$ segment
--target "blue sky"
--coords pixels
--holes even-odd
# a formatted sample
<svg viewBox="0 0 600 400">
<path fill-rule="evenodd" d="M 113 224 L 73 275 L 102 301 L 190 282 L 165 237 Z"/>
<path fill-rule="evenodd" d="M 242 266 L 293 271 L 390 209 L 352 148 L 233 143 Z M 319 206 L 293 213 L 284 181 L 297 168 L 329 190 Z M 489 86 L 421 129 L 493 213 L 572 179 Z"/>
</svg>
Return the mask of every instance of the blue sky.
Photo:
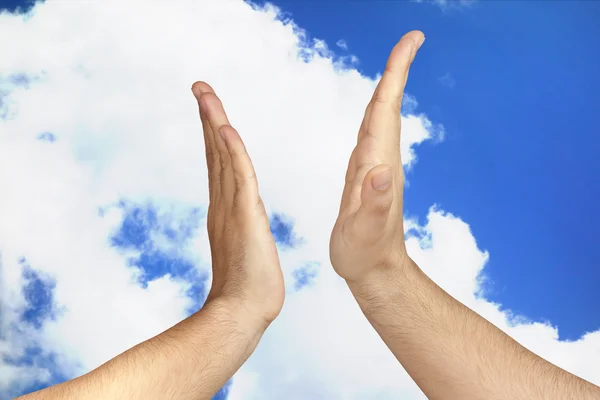
<svg viewBox="0 0 600 400">
<path fill-rule="evenodd" d="M 597 125 L 600 84 L 598 69 L 600 61 L 600 2 L 588 1 L 558 2 L 510 1 L 480 2 L 468 7 L 442 9 L 436 5 L 399 1 L 274 1 L 311 35 L 332 45 L 342 38 L 348 45 L 348 53 L 358 56 L 360 72 L 372 76 L 381 73 L 391 47 L 405 32 L 417 28 L 425 33 L 426 41 L 413 64 L 406 91 L 417 97 L 420 106 L 432 120 L 442 122 L 447 132 L 445 141 L 439 145 L 423 144 L 417 153 L 421 161 L 409 175 L 410 187 L 406 192 L 406 211 L 424 218 L 430 205 L 435 203 L 468 221 L 480 246 L 492 253 L 485 273 L 494 282 L 488 287 L 487 297 L 534 320 L 548 320 L 559 326 L 560 338 L 577 340 L 583 333 L 600 328 L 600 310 L 592 305 L 600 303 L 600 254 L 595 250 L 600 232 L 600 218 L 594 213 L 600 194 L 600 137 Z M 438 80 L 448 74 L 456 84 L 451 89 Z"/>
<path fill-rule="evenodd" d="M 266 19 L 250 20 L 248 14 L 221 12 L 216 16 L 199 7 L 195 15 L 240 26 L 239 32 L 221 32 L 223 43 L 207 34 L 176 42 L 140 39 L 128 50 L 112 55 L 107 49 L 117 48 L 130 31 L 104 30 L 109 47 L 94 40 L 88 43 L 100 59 L 90 59 L 84 47 L 58 43 L 74 35 L 70 31 L 52 36 L 42 23 L 24 34 L 22 43 L 49 38 L 75 67 L 58 88 L 75 82 L 72 90 L 44 89 L 59 106 L 46 102 L 49 116 L 39 112 L 35 100 L 18 94 L 42 89 L 35 71 L 48 69 L 48 76 L 59 76 L 44 51 L 30 62 L 26 51 L 4 73 L 0 64 L 0 141 L 6 122 L 7 154 L 27 154 L 22 163 L 16 157 L 15 170 L 23 173 L 21 186 L 0 174 L 0 183 L 16 194 L 5 205 L 7 216 L 16 215 L 40 228 L 16 233 L 0 230 L 0 288 L 19 274 L 24 305 L 13 305 L 18 317 L 0 326 L 0 380 L 5 365 L 49 370 L 49 377 L 13 381 L 5 392 L 0 382 L 0 400 L 69 379 L 83 368 L 117 354 L 118 345 L 104 342 L 103 352 L 85 354 L 94 339 L 77 344 L 84 359 L 66 362 L 60 357 L 65 348 L 44 337 L 45 328 L 74 310 L 55 301 L 60 287 L 62 296 L 82 284 L 67 278 L 79 268 L 106 268 L 105 292 L 109 296 L 112 279 L 123 279 L 122 269 L 135 276 L 132 286 L 168 300 L 164 310 L 143 315 L 148 326 L 127 339 L 150 337 L 201 307 L 208 291 L 207 248 L 198 237 L 206 213 L 203 151 L 198 137 L 182 135 L 185 146 L 171 149 L 159 135 L 197 130 L 197 110 L 166 103 L 193 105 L 186 85 L 203 78 L 220 88 L 235 125 L 244 118 L 258 127 L 266 117 L 250 109 L 257 99 L 243 100 L 255 81 L 265 86 L 264 93 L 278 93 L 275 101 L 291 111 L 263 128 L 272 136 L 260 136 L 261 129 L 241 129 L 256 167 L 288 287 L 285 309 L 262 348 L 215 398 L 253 400 L 320 393 L 329 400 L 340 390 L 323 382 L 338 347 L 327 339 L 359 330 L 354 324 L 351 309 L 336 302 L 346 294 L 335 287 L 327 255 L 319 253 L 326 245 L 331 212 L 318 193 L 333 182 L 323 163 L 342 177 L 348 154 L 337 158 L 342 142 L 326 141 L 318 149 L 309 141 L 321 139 L 322 132 L 302 124 L 312 119 L 330 132 L 344 125 L 337 108 L 310 96 L 309 83 L 279 92 L 280 86 L 307 78 L 335 93 L 337 77 L 324 70 L 280 67 L 277 46 L 290 38 Z M 513 314 L 557 326 L 560 340 L 578 340 L 587 332 L 600 330 L 600 267 L 594 239 L 600 237 L 600 218 L 594 213 L 600 191 L 600 141 L 596 121 L 600 99 L 600 25 L 600 2 L 477 1 L 470 4 L 398 1 L 271 1 L 308 34 L 308 39 L 323 39 L 336 56 L 357 56 L 356 70 L 372 79 L 381 73 L 393 44 L 407 31 L 420 28 L 427 38 L 412 67 L 406 91 L 418 101 L 417 111 L 429 121 L 444 126 L 444 140 L 411 139 L 418 160 L 406 175 L 405 212 L 424 227 L 431 219 L 433 205 L 460 218 L 471 229 L 465 239 L 454 219 L 443 219 L 459 238 L 456 255 L 435 250 L 469 281 L 483 249 L 489 252 L 483 287 L 485 298 Z M 166 82 L 172 76 L 186 77 L 153 89 L 164 91 L 137 115 L 130 105 L 151 98 L 143 91 L 155 74 Z M 120 100 L 101 91 L 114 81 L 117 92 L 132 82 L 141 84 L 121 95 L 131 97 L 127 112 L 108 106 Z M 354 348 L 358 365 L 384 365 L 387 355 L 366 357 L 379 351 L 366 345 Z M 10 134 L 19 131 L 19 125 L 8 125 L 10 119 L 35 122 L 30 142 L 17 143 Z M 64 336 L 89 323 L 85 309 L 59 328 Z M 179 47 L 184 55 L 174 66 L 156 60 L 156 52 Z M 212 57 L 192 56 L 187 46 L 196 41 L 216 46 Z M 184 302 L 171 286 L 156 289 L 156 282 L 168 276 L 184 284 Z M 97 91 L 88 115 L 78 90 L 86 84 Z M 20 353 L 2 353 L 2 342 L 7 337 L 19 337 Z M 149 301 L 130 287 L 114 296 L 131 296 L 131 306 Z M 244 49 L 266 53 L 255 71 Z M 361 399 L 369 395 L 386 400 L 387 389 L 373 387 L 370 393 L 355 391 Z M 0 0 L 0 9 L 28 8 L 32 3 Z M 56 228 L 54 214 L 70 201 L 59 216 L 73 232 Z M 275 387 L 277 379 L 293 375 L 305 379 Z M 247 378 L 263 373 L 251 397 Z M 314 104 L 333 110 L 328 118 L 309 108 Z M 76 257 L 78 247 L 92 252 L 89 262 Z M 90 297 L 80 301 L 113 317 Z M 93 265 L 113 256 L 122 266 Z M 328 333 L 312 337 L 318 323 L 327 326 Z M 113 67 L 118 73 L 106 80 L 96 78 Z M 143 67 L 126 58 L 133 47 Z M 295 347 L 307 360 L 275 346 Z M 346 320 L 333 320 L 328 309 L 350 317 Z M 350 374 L 354 385 L 364 373 L 357 369 Z M 80 110 L 82 117 L 60 113 L 65 109 Z M 89 209 L 94 218 L 80 217 L 79 209 Z M 52 114 L 65 115 L 68 123 L 57 123 Z M 35 236 L 44 229 L 58 230 L 50 236 Z M 74 243 L 83 236 L 96 238 L 94 242 Z M 297 370 L 286 370 L 284 364 L 292 359 Z M 57 187 L 64 192 L 57 200 L 51 195 Z M 571 368 L 590 371 L 583 361 Z M 183 68 L 188 62 L 196 66 L 193 74 Z M 105 136 L 95 136 L 98 124 L 103 126 Z M 80 72 L 87 74 L 87 83 L 79 84 Z M 543 333 L 532 330 L 531 344 Z M 180 25 L 196 29 L 195 19 Z M 308 176 L 297 184 L 288 177 Z M 436 266 L 420 265 L 434 275 Z M 117 60 L 102 70 L 104 59 Z M 280 34 L 268 47 L 260 44 Z M 12 109 L 15 97 L 24 104 Z M 168 125 L 185 119 L 189 125 Z M 136 125 L 147 118 L 146 130 Z M 324 369 L 313 371 L 312 360 Z M 119 321 L 127 332 L 127 317 Z M 269 32 L 262 36 L 246 29 Z M 176 97 L 186 89 L 185 101 Z M 553 346 L 542 349 L 552 356 Z M 180 114 L 168 114 L 179 106 Z"/>
</svg>

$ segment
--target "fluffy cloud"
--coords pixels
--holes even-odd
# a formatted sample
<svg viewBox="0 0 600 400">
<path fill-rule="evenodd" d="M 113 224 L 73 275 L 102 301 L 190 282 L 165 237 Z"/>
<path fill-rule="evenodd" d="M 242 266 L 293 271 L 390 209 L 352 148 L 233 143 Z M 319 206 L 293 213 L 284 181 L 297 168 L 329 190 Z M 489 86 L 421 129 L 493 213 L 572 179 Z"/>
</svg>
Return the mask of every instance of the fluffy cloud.
<svg viewBox="0 0 600 400">
<path fill-rule="evenodd" d="M 49 1 L 37 5 L 28 16 L 0 14 L 0 37 L 19 39 L 2 41 L 3 66 L 0 84 L 0 241 L 0 397 L 84 373 L 135 344 L 177 323 L 202 302 L 210 272 L 210 254 L 205 221 L 208 198 L 203 139 L 196 105 L 189 86 L 198 79 L 209 82 L 223 100 L 231 121 L 243 137 L 255 164 L 260 187 L 278 243 L 288 294 L 283 312 L 268 331 L 256 352 L 235 376 L 229 392 L 230 399 L 296 398 L 359 399 L 424 398 L 362 315 L 344 283 L 331 270 L 328 253 L 329 235 L 337 214 L 346 167 L 366 105 L 379 78 L 362 77 L 353 67 L 356 58 L 338 56 L 322 41 L 314 40 L 272 6 L 262 8 L 237 0 L 206 1 L 84 3 Z M 565 368 L 598 383 L 600 378 L 591 365 L 600 348 L 600 333 L 591 333 L 576 342 L 559 342 L 555 327 L 515 319 L 480 294 L 480 278 L 489 254 L 478 248 L 466 222 L 433 207 L 424 226 L 407 220 L 409 253 L 438 284 L 526 345 Z M 415 146 L 427 140 L 442 140 L 444 129 L 419 112 L 415 98 L 407 95 L 401 153 L 407 169 L 416 163 Z M 35 296 L 47 309 L 40 325 L 24 317 Z"/>
</svg>

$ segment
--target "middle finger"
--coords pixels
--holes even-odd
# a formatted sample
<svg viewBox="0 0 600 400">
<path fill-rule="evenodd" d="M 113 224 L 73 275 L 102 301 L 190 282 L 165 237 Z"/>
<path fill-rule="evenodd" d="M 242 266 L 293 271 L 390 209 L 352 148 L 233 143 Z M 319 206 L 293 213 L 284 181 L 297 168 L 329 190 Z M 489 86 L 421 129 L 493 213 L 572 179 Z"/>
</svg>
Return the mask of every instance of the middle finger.
<svg viewBox="0 0 600 400">
<path fill-rule="evenodd" d="M 206 93 L 201 97 L 201 101 L 207 111 L 208 121 L 211 127 L 213 134 L 213 139 L 218 151 L 219 157 L 220 172 L 219 175 L 220 197 L 219 201 L 225 202 L 229 206 L 232 204 L 233 200 L 234 185 L 233 174 L 231 167 L 231 159 L 226 146 L 223 140 L 219 134 L 219 129 L 224 125 L 230 125 L 230 124 L 221 101 L 214 93 Z"/>
</svg>

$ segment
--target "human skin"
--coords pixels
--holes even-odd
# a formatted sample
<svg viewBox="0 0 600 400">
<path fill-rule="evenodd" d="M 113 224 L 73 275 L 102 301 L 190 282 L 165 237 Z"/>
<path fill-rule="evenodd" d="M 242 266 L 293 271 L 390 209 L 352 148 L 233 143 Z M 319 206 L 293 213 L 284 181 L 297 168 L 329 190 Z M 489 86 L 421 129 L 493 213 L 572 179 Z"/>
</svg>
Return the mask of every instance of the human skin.
<svg viewBox="0 0 600 400">
<path fill-rule="evenodd" d="M 198 102 L 204 134 L 209 181 L 210 202 L 207 219 L 207 226 L 212 258 L 213 282 L 206 302 L 201 310 L 164 332 L 133 347 L 92 371 L 75 379 L 17 398 L 23 400 L 76 399 L 80 400 L 111 399 L 151 399 L 196 400 L 210 399 L 242 365 L 254 350 L 266 329 L 281 311 L 284 298 L 284 285 L 277 252 L 263 203 L 259 195 L 257 182 L 253 167 L 239 134 L 230 125 L 221 102 L 209 85 L 203 82 L 196 82 L 191 88 Z"/>
<path fill-rule="evenodd" d="M 404 176 L 400 159 L 401 103 L 410 65 L 424 40 L 421 31 L 413 31 L 406 34 L 392 50 L 383 75 L 366 110 L 358 135 L 357 144 L 350 158 L 340 209 L 330 240 L 330 258 L 335 271 L 345 280 L 366 317 L 405 369 L 430 400 L 585 400 L 600 399 L 600 388 L 558 367 L 529 351 L 492 324 L 456 300 L 426 276 L 408 255 L 405 247 L 403 223 L 403 194 Z"/>
<path fill-rule="evenodd" d="M 425 275 L 406 253 L 402 223 L 403 172 L 399 153 L 401 100 L 410 65 L 424 38 L 421 32 L 413 31 L 404 36 L 392 51 L 383 76 L 367 108 L 349 164 L 340 210 L 330 241 L 331 262 L 336 272 L 345 279 L 364 313 L 396 357 L 427 396 L 433 400 L 484 400 L 600 399 L 600 388 L 557 367 L 527 350 L 498 329 L 447 294 Z M 89 373 L 70 381 L 18 398 L 22 400 L 43 399 L 210 399 L 252 353 L 265 330 L 280 312 L 284 297 L 284 287 L 276 249 L 251 163 L 239 134 L 230 125 L 222 105 L 208 84 L 197 81 L 192 89 L 199 103 L 206 147 L 210 199 L 208 229 L 213 267 L 213 282 L 205 307 L 177 325 L 121 354 Z M 388 187 L 382 186 L 385 177 L 388 173 Z M 371 184 L 384 189 L 376 191 Z"/>
</svg>

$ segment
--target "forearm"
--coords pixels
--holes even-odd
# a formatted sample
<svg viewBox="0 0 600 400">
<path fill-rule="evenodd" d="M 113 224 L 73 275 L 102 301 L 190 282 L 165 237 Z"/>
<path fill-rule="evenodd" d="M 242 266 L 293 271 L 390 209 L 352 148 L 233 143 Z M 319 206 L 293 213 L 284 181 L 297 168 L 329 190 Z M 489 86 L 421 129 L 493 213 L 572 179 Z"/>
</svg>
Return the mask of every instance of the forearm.
<svg viewBox="0 0 600 400">
<path fill-rule="evenodd" d="M 484 400 L 538 400 L 554 398 L 580 400 L 600 398 L 600 388 L 563 370 L 532 353 L 493 325 L 456 300 L 427 277 L 411 260 L 407 259 L 402 266 L 397 266 L 358 282 L 348 282 L 349 286 L 366 316 L 396 357 L 427 396 L 433 400 Z"/>
<path fill-rule="evenodd" d="M 124 352 L 91 372 L 71 381 L 37 392 L 19 398 L 19 400 L 50 399 L 141 399 L 147 400 L 158 399 L 191 400 L 210 399 L 227 381 L 250 355 L 264 332 L 265 327 L 248 319 L 242 310 L 218 299 L 207 304 L 198 312 L 164 332 Z"/>
</svg>

